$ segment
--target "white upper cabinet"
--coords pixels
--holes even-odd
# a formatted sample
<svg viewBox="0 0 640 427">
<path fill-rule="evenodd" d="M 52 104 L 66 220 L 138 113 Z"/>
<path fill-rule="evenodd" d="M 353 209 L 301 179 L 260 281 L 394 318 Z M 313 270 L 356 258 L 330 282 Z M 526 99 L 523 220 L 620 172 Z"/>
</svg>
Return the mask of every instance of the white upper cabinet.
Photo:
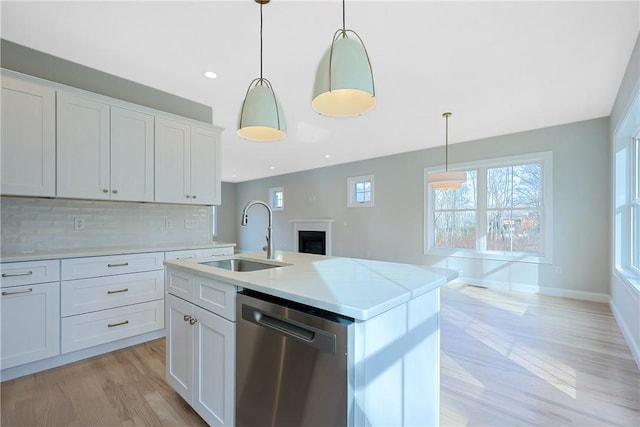
<svg viewBox="0 0 640 427">
<path fill-rule="evenodd" d="M 154 142 L 153 116 L 64 93 L 58 93 L 57 107 L 58 115 L 58 192 L 58 196 L 62 197 L 130 201 L 154 201 L 154 160 L 153 156 Z"/>
<path fill-rule="evenodd" d="M 57 98 L 57 193 L 59 197 L 94 199 L 110 199 L 109 169 L 110 165 L 109 153 L 110 149 L 109 144 L 110 133 L 109 126 L 109 105 L 104 103 L 59 92 Z"/>
<path fill-rule="evenodd" d="M 220 133 L 217 129 L 200 127 L 162 118 L 156 118 L 155 177 L 156 201 L 166 203 L 180 203 L 208 205 L 220 204 Z"/>
<path fill-rule="evenodd" d="M 1 114 L 1 194 L 9 195 L 55 197 L 55 172 L 56 168 L 55 147 L 55 91 L 50 88 L 2 75 Z"/>
<path fill-rule="evenodd" d="M 112 200 L 141 201 L 150 202 L 154 200 L 154 116 L 112 106 L 111 111 L 111 167 L 110 184 Z"/>
</svg>

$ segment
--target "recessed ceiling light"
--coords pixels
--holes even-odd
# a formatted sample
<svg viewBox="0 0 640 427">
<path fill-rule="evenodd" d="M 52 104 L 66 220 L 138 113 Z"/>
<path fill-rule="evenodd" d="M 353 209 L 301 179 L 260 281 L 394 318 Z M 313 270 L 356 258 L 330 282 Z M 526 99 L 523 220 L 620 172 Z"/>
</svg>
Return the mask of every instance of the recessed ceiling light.
<svg viewBox="0 0 640 427">
<path fill-rule="evenodd" d="M 215 72 L 211 71 L 208 71 L 204 73 L 205 77 L 212 79 L 214 79 L 218 77 L 218 76 Z"/>
<path fill-rule="evenodd" d="M 237 176 L 238 175 L 234 174 L 230 176 L 233 178 L 236 178 Z"/>
<path fill-rule="evenodd" d="M 276 167 L 274 166 L 270 166 L 269 169 L 272 170 L 276 169 Z"/>
<path fill-rule="evenodd" d="M 331 154 L 325 154 L 324 157 L 326 158 L 330 158 L 331 156 Z"/>
</svg>

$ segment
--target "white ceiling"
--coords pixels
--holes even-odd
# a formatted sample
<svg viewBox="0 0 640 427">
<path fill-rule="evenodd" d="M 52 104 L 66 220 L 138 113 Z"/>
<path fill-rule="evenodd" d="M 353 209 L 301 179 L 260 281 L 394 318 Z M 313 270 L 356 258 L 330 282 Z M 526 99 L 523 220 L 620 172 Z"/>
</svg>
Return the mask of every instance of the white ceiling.
<svg viewBox="0 0 640 427">
<path fill-rule="evenodd" d="M 373 64 L 378 104 L 368 115 L 348 119 L 326 118 L 315 113 L 310 106 L 315 67 L 342 22 L 341 1 L 274 0 L 264 7 L 264 76 L 271 81 L 285 112 L 289 136 L 276 143 L 248 142 L 236 136 L 239 109 L 250 81 L 259 75 L 259 5 L 252 0 L 223 1 L 103 2 L 85 1 L 63 2 L 1 1 L 1 38 L 211 106 L 214 124 L 224 127 L 222 180 L 237 182 L 352 161 L 444 145 L 444 111 L 451 111 L 450 144 L 605 116 L 609 115 L 640 28 L 640 1 L 532 1 L 373 1 L 349 0 L 346 4 L 346 24 L 363 38 Z M 209 69 L 220 76 L 214 81 L 202 76 Z"/>
</svg>

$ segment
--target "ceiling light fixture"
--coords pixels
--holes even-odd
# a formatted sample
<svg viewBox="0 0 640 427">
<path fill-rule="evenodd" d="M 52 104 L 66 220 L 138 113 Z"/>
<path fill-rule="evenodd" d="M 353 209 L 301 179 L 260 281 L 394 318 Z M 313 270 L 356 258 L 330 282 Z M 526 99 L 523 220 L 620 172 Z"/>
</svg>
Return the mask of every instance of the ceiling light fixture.
<svg viewBox="0 0 640 427">
<path fill-rule="evenodd" d="M 342 0 L 343 26 L 335 32 L 331 45 L 322 58 L 317 70 L 313 94 L 312 106 L 315 111 L 323 115 L 335 117 L 349 117 L 363 114 L 371 110 L 376 105 L 374 77 L 369 56 L 362 40 L 355 31 L 346 29 L 345 22 L 345 0 Z M 355 37 L 349 38 L 348 33 L 352 33 Z"/>
<path fill-rule="evenodd" d="M 204 76 L 210 79 L 216 79 L 218 77 L 216 73 L 212 71 L 206 71 L 204 74 Z"/>
<path fill-rule="evenodd" d="M 237 134 L 241 137 L 253 141 L 262 141 L 267 142 L 278 141 L 286 136 L 286 127 L 284 115 L 274 92 L 272 85 L 267 79 L 263 78 L 263 45 L 262 41 L 263 25 L 263 20 L 262 9 L 263 5 L 269 3 L 270 0 L 255 0 L 260 6 L 260 77 L 253 80 L 250 84 L 241 108 L 239 128 Z"/>
<path fill-rule="evenodd" d="M 428 183 L 431 184 L 434 189 L 451 190 L 459 189 L 462 184 L 466 182 L 466 171 L 448 171 L 448 120 L 452 113 L 450 112 L 446 112 L 441 115 L 445 118 L 446 125 L 445 138 L 445 172 L 440 172 L 430 173 L 428 177 Z"/>
</svg>

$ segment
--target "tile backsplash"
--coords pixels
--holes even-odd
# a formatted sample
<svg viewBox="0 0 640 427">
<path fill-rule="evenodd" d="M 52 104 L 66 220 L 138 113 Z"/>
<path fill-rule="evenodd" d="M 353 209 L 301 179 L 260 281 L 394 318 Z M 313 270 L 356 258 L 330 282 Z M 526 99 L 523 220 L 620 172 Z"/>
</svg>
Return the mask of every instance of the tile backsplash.
<svg viewBox="0 0 640 427">
<path fill-rule="evenodd" d="M 0 201 L 1 223 L 1 252 L 6 255 L 20 253 L 26 251 L 39 251 L 117 247 L 124 246 L 157 246 L 179 244 L 199 244 L 212 242 L 212 207 L 200 206 L 123 202 L 11 197 L 2 197 Z M 84 230 L 74 230 L 74 222 L 75 218 L 81 218 L 84 223 Z M 196 228 L 186 228 L 187 221 Z M 166 220 L 170 220 L 170 229 Z"/>
</svg>

